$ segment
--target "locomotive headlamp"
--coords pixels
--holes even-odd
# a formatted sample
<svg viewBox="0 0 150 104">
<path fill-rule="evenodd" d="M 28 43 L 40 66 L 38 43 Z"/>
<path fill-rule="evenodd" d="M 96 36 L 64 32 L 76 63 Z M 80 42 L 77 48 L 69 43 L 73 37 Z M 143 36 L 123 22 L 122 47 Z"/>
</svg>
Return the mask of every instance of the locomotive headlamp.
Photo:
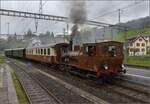
<svg viewBox="0 0 150 104">
<path fill-rule="evenodd" d="M 106 71 L 108 69 L 108 65 L 104 64 L 103 66 Z"/>
<path fill-rule="evenodd" d="M 122 63 L 122 68 L 124 68 L 125 67 Z"/>
</svg>

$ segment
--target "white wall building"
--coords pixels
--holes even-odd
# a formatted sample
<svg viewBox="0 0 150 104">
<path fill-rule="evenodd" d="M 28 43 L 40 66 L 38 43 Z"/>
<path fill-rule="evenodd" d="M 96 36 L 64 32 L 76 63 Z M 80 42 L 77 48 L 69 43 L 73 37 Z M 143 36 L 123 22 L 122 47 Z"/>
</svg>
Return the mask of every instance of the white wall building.
<svg viewBox="0 0 150 104">
<path fill-rule="evenodd" d="M 128 43 L 128 50 L 129 56 L 140 56 L 148 54 L 147 53 L 148 47 L 150 44 L 150 40 L 149 36 L 136 36 L 138 37 L 134 37 L 127 39 Z"/>
</svg>

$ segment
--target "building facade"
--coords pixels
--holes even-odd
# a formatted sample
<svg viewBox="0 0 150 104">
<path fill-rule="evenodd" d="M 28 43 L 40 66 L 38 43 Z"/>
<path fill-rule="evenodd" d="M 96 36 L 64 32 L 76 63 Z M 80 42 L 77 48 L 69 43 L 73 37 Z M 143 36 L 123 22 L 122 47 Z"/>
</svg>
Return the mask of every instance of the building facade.
<svg viewBox="0 0 150 104">
<path fill-rule="evenodd" d="M 148 48 L 150 44 L 150 37 L 148 36 L 136 36 L 138 37 L 134 37 L 127 39 L 128 45 L 128 50 L 129 56 L 142 56 L 147 54 Z"/>
</svg>

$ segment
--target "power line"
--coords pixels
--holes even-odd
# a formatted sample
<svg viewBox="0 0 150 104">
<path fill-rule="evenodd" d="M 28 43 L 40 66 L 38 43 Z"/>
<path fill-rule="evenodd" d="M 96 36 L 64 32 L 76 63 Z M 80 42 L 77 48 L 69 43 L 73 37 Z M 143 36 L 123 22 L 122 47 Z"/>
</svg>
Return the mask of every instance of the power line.
<svg viewBox="0 0 150 104">
<path fill-rule="evenodd" d="M 103 17 L 105 17 L 103 16 L 109 15 L 113 13 L 118 12 L 119 9 L 121 10 L 131 7 L 133 7 L 133 5 L 136 5 L 141 3 L 145 1 L 139 1 L 141 2 L 137 2 L 126 6 L 122 8 L 117 9 L 115 10 L 104 13 L 102 15 L 96 16 L 98 17 L 91 19 L 94 20 L 98 18 Z"/>
</svg>

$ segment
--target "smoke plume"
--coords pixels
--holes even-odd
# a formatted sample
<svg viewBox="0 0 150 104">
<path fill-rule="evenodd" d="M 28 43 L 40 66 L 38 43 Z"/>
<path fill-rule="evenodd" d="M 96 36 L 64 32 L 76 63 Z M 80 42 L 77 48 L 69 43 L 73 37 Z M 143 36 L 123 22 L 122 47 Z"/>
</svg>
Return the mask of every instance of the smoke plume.
<svg viewBox="0 0 150 104">
<path fill-rule="evenodd" d="M 71 4 L 70 17 L 71 22 L 75 24 L 84 24 L 86 20 L 87 16 L 86 7 L 86 2 L 84 0 L 82 1 L 72 1 Z"/>
</svg>

